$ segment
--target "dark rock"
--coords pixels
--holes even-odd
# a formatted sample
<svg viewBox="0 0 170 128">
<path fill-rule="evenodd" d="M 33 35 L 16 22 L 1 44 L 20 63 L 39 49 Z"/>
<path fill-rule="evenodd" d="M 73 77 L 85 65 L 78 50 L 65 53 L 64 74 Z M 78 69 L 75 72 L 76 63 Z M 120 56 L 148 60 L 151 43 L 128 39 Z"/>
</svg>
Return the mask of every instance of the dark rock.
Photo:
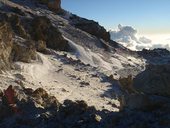
<svg viewBox="0 0 170 128">
<path fill-rule="evenodd" d="M 38 52 L 42 52 L 45 53 L 47 49 L 46 50 L 47 46 L 46 48 L 46 42 L 41 40 L 35 42 L 36 48 Z"/>
<path fill-rule="evenodd" d="M 137 91 L 147 93 L 145 94 L 150 94 L 164 96 L 170 96 L 170 65 L 150 65 L 146 67 L 146 70 L 139 74 L 134 78 L 134 86 Z"/>
<path fill-rule="evenodd" d="M 98 38 L 100 38 L 106 41 L 110 41 L 110 36 L 109 32 L 107 32 L 105 28 L 101 26 L 96 22 L 95 21 L 82 18 L 79 17 L 75 15 L 71 16 L 73 17 L 70 17 L 71 20 L 73 25 L 76 25 L 74 26 L 88 33 L 97 37 Z"/>
<path fill-rule="evenodd" d="M 13 45 L 12 38 L 13 36 L 12 31 L 8 23 L 4 22 L 0 22 L 0 70 L 10 68 L 11 63 L 10 62 L 10 57 Z"/>
<path fill-rule="evenodd" d="M 57 12 L 61 11 L 61 0 L 38 0 L 38 3 L 39 1 L 42 5 L 43 4 L 47 5 L 49 9 L 55 12 Z"/>
<path fill-rule="evenodd" d="M 132 75 L 129 75 L 126 79 L 125 77 L 123 78 L 120 77 L 119 79 L 119 83 L 122 89 L 123 90 L 128 92 L 129 93 L 135 93 L 136 91 L 133 86 L 133 79 Z"/>
<path fill-rule="evenodd" d="M 82 81 L 79 83 L 83 86 L 89 86 L 91 84 L 88 82 Z"/>
<path fill-rule="evenodd" d="M 13 61 L 20 61 L 28 63 L 32 61 L 32 60 L 36 60 L 37 56 L 36 55 L 36 49 L 34 45 L 31 41 L 20 42 L 20 44 L 18 41 L 14 43 L 12 51 L 11 57 Z"/>
<path fill-rule="evenodd" d="M 27 38 L 28 36 L 23 25 L 22 24 L 19 16 L 17 15 L 11 14 L 13 15 L 7 15 L 6 17 L 7 19 L 6 20 L 9 24 L 10 22 L 11 28 L 12 26 L 12 29 L 16 35 L 21 36 L 19 37 Z"/>
<path fill-rule="evenodd" d="M 138 52 L 140 55 L 145 56 L 149 56 L 156 57 L 163 56 L 170 55 L 170 51 L 166 50 L 168 49 L 157 48 L 157 49 L 150 50 L 144 49 L 143 50 Z"/>
<path fill-rule="evenodd" d="M 17 7 L 14 7 L 10 10 L 13 12 L 22 16 L 25 16 L 25 12 L 22 11 L 22 10 Z"/>
<path fill-rule="evenodd" d="M 58 29 L 54 27 L 53 26 L 48 18 L 44 17 L 36 17 L 32 22 L 32 29 L 30 33 L 31 34 L 33 39 L 36 41 L 44 41 L 46 42 L 46 46 L 49 48 L 56 50 L 67 50 L 68 48 L 68 43 L 62 36 Z"/>
<path fill-rule="evenodd" d="M 1 25 L 0 36 L 1 34 L 1 39 L 0 48 L 1 46 L 0 55 L 0 59 L 2 59 L 0 63 L 0 69 L 4 69 L 8 67 L 9 68 L 13 61 L 18 61 L 29 62 L 33 59 L 34 61 L 36 58 L 36 50 L 34 44 L 30 41 L 24 40 L 26 41 L 20 41 L 17 39 L 15 39 L 14 34 L 23 37 L 27 37 L 27 35 L 24 28 L 21 24 L 21 22 L 18 16 L 16 15 L 12 15 L 0 14 L 1 16 L 1 22 L 2 20 L 0 27 Z M 3 43 L 4 42 L 6 43 Z"/>
<path fill-rule="evenodd" d="M 61 10 L 61 0 L 50 0 L 48 3 L 48 8 L 53 11 L 59 13 L 57 12 L 61 12 L 62 8 Z"/>
</svg>

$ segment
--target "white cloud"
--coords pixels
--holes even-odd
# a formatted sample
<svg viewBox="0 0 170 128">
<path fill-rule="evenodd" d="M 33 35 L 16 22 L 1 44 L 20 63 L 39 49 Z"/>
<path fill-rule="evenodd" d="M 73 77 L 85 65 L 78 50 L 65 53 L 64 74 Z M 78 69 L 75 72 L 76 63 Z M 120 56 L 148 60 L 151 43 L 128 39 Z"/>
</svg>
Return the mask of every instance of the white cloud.
<svg viewBox="0 0 170 128">
<path fill-rule="evenodd" d="M 143 36 L 144 37 L 140 37 L 139 40 L 139 42 L 146 44 L 148 44 L 152 43 L 152 40 L 149 39 Z"/>
<path fill-rule="evenodd" d="M 167 42 L 170 40 L 170 38 L 167 37 L 167 40 L 162 41 L 164 42 L 163 44 L 160 40 L 155 43 L 155 39 L 154 42 L 150 39 L 149 39 L 144 36 L 139 37 L 138 38 L 137 33 L 138 35 L 137 30 L 130 26 L 126 26 L 118 25 L 118 30 L 112 31 L 110 31 L 110 33 L 112 40 L 113 40 L 118 42 L 124 46 L 132 50 L 142 50 L 143 48 L 147 49 L 160 48 L 165 48 L 169 50 L 170 50 L 170 43 Z M 162 37 L 161 38 L 163 37 L 162 35 L 158 38 Z"/>
</svg>

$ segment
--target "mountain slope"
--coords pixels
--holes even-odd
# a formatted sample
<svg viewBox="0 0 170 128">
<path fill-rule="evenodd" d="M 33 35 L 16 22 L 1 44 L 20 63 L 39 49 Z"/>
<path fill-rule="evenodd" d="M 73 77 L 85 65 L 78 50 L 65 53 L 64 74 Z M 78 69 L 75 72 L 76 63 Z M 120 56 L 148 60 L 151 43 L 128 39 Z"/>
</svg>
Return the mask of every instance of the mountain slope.
<svg viewBox="0 0 170 128">
<path fill-rule="evenodd" d="M 5 1 L 1 0 L 2 5 L 0 11 L 0 47 L 2 48 L 0 51 L 0 68 L 2 73 L 0 75 L 0 89 L 5 91 L 0 92 L 0 112 L 4 111 L 0 116 L 0 126 L 4 127 L 43 127 L 48 128 L 61 126 L 65 128 L 74 127 L 85 127 L 89 128 L 94 127 L 105 128 L 118 127 L 135 127 L 142 126 L 140 121 L 136 121 L 137 117 L 141 114 L 140 119 L 149 126 L 162 125 L 161 118 L 169 107 L 169 97 L 162 95 L 163 91 L 158 91 L 164 84 L 164 82 L 168 83 L 168 80 L 161 77 L 162 73 L 167 78 L 168 73 L 164 74 L 161 68 L 166 69 L 165 65 L 169 63 L 170 53 L 162 49 L 152 50 L 144 50 L 140 52 L 134 52 L 111 40 L 106 30 L 95 21 L 85 19 L 72 14 L 60 8 L 60 5 L 55 9 L 49 5 L 48 1 L 34 0 L 15 0 Z M 156 77 L 161 85 L 154 88 Z M 158 114 L 159 110 L 162 112 L 158 117 L 154 118 L 154 114 Z M 153 72 L 155 74 L 159 72 L 160 76 L 152 75 Z M 24 116 L 20 109 L 27 114 Z M 156 124 L 159 119 L 160 125 Z M 170 88 L 167 85 L 164 89 Z M 157 65 L 155 69 L 152 65 Z M 130 114 L 132 118 L 127 118 Z M 58 2 L 54 0 L 49 2 Z M 150 75 L 154 77 L 145 77 Z M 160 92 L 159 95 L 154 92 Z M 53 95 L 56 99 L 50 96 Z M 142 82 L 146 82 L 144 85 Z"/>
</svg>

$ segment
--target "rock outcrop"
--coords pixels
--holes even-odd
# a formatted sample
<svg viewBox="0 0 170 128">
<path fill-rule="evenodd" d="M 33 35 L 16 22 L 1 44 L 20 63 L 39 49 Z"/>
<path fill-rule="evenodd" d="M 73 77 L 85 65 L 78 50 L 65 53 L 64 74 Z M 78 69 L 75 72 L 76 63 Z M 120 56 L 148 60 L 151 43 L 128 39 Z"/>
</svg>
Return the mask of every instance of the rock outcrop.
<svg viewBox="0 0 170 128">
<path fill-rule="evenodd" d="M 169 85 L 169 65 L 159 65 L 153 66 L 150 65 L 145 71 L 137 76 L 134 80 L 130 77 L 126 78 L 121 78 L 119 81 L 121 85 L 124 92 L 119 98 L 120 104 L 120 112 L 114 113 L 110 113 L 107 118 L 108 119 L 104 120 L 105 127 L 110 128 L 112 127 L 117 128 L 123 127 L 130 128 L 143 128 L 144 125 L 147 128 L 153 127 L 157 128 L 161 128 L 170 127 L 169 119 L 170 109 Z M 137 91 L 131 93 L 125 91 L 130 89 L 128 85 L 133 85 Z"/>
<path fill-rule="evenodd" d="M 126 78 L 119 78 L 119 83 L 122 89 L 123 90 L 124 90 L 129 93 L 135 93 L 136 92 L 133 86 L 133 80 L 132 75 L 130 75 Z"/>
<path fill-rule="evenodd" d="M 68 48 L 68 42 L 63 38 L 61 34 L 57 28 L 53 26 L 49 19 L 45 17 L 37 17 L 35 18 L 34 18 L 31 24 L 32 28 L 30 32 L 31 38 L 32 36 L 33 40 L 38 41 L 40 44 L 42 41 L 46 42 L 47 49 L 48 48 L 50 48 L 56 50 L 67 50 Z"/>
<path fill-rule="evenodd" d="M 37 56 L 36 52 L 36 48 L 34 43 L 28 40 L 21 41 L 17 40 L 15 41 L 14 42 L 13 47 L 11 55 L 11 58 L 13 62 L 19 61 L 29 63 L 33 60 L 36 60 Z"/>
<path fill-rule="evenodd" d="M 168 65 L 149 65 L 148 68 L 147 66 L 145 71 L 137 75 L 134 80 L 134 87 L 135 87 L 137 91 L 143 92 L 147 94 L 150 94 L 164 96 L 170 96 L 170 65 L 166 64 Z"/>
<path fill-rule="evenodd" d="M 61 0 L 37 0 L 41 3 L 47 5 L 49 9 L 53 11 L 58 13 L 59 12 L 61 11 Z"/>
<path fill-rule="evenodd" d="M 22 24 L 20 19 L 17 15 L 11 14 L 13 15 L 3 14 L 0 13 L 1 19 L 1 28 L 0 33 L 1 31 L 1 45 L 2 55 L 1 55 L 3 59 L 1 62 L 1 64 L 7 66 L 5 67 L 9 67 L 12 63 L 14 61 L 31 62 L 32 59 L 36 60 L 36 52 L 35 45 L 32 40 L 27 39 L 27 35 L 28 36 Z M 0 68 L 3 69 L 3 67 Z M 24 38 L 26 39 L 23 39 Z"/>
<path fill-rule="evenodd" d="M 10 57 L 13 45 L 12 38 L 13 36 L 12 31 L 8 23 L 4 22 L 0 22 L 0 70 L 9 68 L 10 66 Z"/>
<path fill-rule="evenodd" d="M 11 15 L 6 15 L 6 21 L 11 25 L 12 29 L 15 34 L 15 35 L 19 36 L 23 38 L 27 38 L 28 36 L 26 31 L 25 30 L 24 26 L 22 24 L 20 19 L 18 15 L 13 14 Z"/>
<path fill-rule="evenodd" d="M 61 10 L 61 0 L 49 0 L 48 4 L 48 8 L 53 11 L 56 12 L 60 12 Z"/>
<path fill-rule="evenodd" d="M 78 28 L 88 33 L 97 37 L 98 38 L 100 38 L 108 42 L 109 40 L 110 42 L 110 36 L 109 32 L 107 32 L 105 28 L 101 26 L 96 22 L 92 20 L 84 19 L 86 18 L 81 18 L 75 15 L 74 15 L 70 17 L 70 19 L 73 25 Z"/>
</svg>

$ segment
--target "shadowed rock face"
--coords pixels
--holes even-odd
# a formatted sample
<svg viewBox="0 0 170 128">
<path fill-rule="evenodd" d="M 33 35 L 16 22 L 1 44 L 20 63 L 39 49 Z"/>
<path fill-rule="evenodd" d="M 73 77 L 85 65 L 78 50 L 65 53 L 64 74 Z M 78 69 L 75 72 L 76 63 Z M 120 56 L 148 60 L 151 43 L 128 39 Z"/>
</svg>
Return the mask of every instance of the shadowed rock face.
<svg viewBox="0 0 170 128">
<path fill-rule="evenodd" d="M 50 48 L 56 50 L 67 50 L 68 46 L 68 42 L 63 38 L 61 34 L 57 28 L 53 27 L 49 19 L 45 17 L 36 17 L 32 22 L 32 28 L 30 34 L 32 36 L 33 40 L 38 41 L 45 41 L 46 43 L 47 48 Z"/>
<path fill-rule="evenodd" d="M 30 41 L 25 41 L 21 42 L 17 41 L 16 43 L 14 40 L 14 43 L 11 56 L 13 62 L 14 60 L 14 62 L 19 61 L 29 63 L 33 60 L 36 60 L 37 56 L 36 58 L 36 49 L 34 43 Z"/>
<path fill-rule="evenodd" d="M 13 45 L 12 40 L 12 35 L 13 37 L 12 31 L 8 23 L 4 22 L 0 22 L 0 70 L 3 69 L 9 68 L 10 66 L 10 56 L 12 49 Z"/>
<path fill-rule="evenodd" d="M 170 65 L 168 64 L 166 65 L 149 65 L 144 72 L 143 72 L 136 76 L 136 78 L 134 80 L 134 87 L 135 87 L 137 91 L 143 92 L 148 94 L 152 94 L 164 96 L 170 96 Z"/>
<path fill-rule="evenodd" d="M 24 35 L 25 31 L 23 27 L 20 25 L 20 21 L 18 17 L 13 15 L 12 16 L 2 15 L 1 14 L 0 30 L 0 68 L 1 70 L 10 68 L 11 65 L 13 61 L 19 61 L 26 62 L 30 62 L 31 60 L 36 58 L 36 51 L 35 47 L 31 42 L 31 41 L 26 40 L 22 41 L 16 40 L 14 34 L 19 35 Z M 20 29 L 21 28 L 23 29 Z"/>
<path fill-rule="evenodd" d="M 12 13 L 12 15 L 5 17 L 8 19 L 6 19 L 8 23 L 10 23 L 11 26 L 14 33 L 19 36 L 23 38 L 27 38 L 28 35 L 27 34 L 25 30 L 23 25 L 22 24 L 20 19 L 18 15 L 13 15 Z"/>
</svg>

